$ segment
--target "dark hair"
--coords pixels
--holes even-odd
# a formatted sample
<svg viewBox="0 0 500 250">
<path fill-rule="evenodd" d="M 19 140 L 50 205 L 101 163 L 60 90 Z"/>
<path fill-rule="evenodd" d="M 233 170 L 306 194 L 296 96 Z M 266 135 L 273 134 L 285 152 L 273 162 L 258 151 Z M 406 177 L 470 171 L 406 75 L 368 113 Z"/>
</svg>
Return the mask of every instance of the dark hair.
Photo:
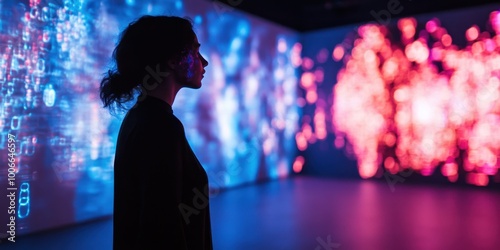
<svg viewBox="0 0 500 250">
<path fill-rule="evenodd" d="M 150 71 L 158 68 L 165 69 L 168 58 L 174 58 L 181 55 L 185 49 L 193 45 L 195 34 L 193 30 L 193 25 L 191 19 L 174 16 L 157 16 L 145 15 L 130 23 L 121 33 L 117 44 L 112 55 L 113 62 L 115 66 L 107 72 L 101 81 L 100 86 L 100 97 L 105 107 L 113 111 L 126 109 L 125 104 L 132 100 L 137 91 L 141 91 L 141 83 L 148 73 L 148 66 Z"/>
</svg>

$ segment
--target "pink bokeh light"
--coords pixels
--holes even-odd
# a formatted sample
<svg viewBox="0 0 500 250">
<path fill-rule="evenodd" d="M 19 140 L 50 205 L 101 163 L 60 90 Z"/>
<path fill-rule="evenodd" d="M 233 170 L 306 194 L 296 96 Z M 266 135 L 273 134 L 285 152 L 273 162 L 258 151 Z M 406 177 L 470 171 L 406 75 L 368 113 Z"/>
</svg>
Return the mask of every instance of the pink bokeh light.
<svg viewBox="0 0 500 250">
<path fill-rule="evenodd" d="M 487 185 L 491 176 L 496 176 L 499 167 L 500 137 L 498 130 L 500 123 L 500 12 L 494 10 L 489 17 L 490 32 L 482 32 L 478 26 L 472 26 L 463 33 L 468 43 L 464 49 L 453 44 L 453 39 L 437 18 L 425 23 L 425 30 L 419 33 L 416 29 L 416 21 L 413 17 L 400 19 L 397 24 L 402 37 L 397 43 L 389 41 L 387 28 L 376 24 L 363 25 L 357 29 L 358 38 L 353 41 L 352 48 L 341 44 L 334 46 L 331 56 L 334 61 L 342 61 L 344 65 L 337 75 L 337 81 L 332 91 L 333 103 L 330 108 L 317 105 L 312 126 L 303 125 L 297 136 L 298 150 L 305 150 L 312 139 L 324 140 L 327 129 L 335 134 L 334 147 L 343 148 L 357 159 L 359 175 L 363 178 L 376 177 L 380 170 L 388 171 L 394 174 L 406 170 L 415 171 L 425 176 L 433 175 L 437 170 L 451 182 L 457 181 L 461 168 L 467 183 L 479 186 Z M 305 90 L 307 103 L 315 103 L 318 99 L 309 97 L 311 91 L 316 95 L 316 80 L 313 72 L 306 69 L 302 76 L 301 86 Z M 331 120 L 331 128 L 326 128 L 326 120 Z"/>
</svg>

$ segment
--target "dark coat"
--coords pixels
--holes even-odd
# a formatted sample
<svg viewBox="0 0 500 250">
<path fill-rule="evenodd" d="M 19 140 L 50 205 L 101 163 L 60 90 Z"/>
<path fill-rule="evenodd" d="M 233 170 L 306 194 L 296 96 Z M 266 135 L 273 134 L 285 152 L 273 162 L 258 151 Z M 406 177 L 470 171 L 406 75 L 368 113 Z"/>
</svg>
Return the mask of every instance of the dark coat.
<svg viewBox="0 0 500 250">
<path fill-rule="evenodd" d="M 208 180 L 207 175 L 191 148 L 186 138 L 183 125 L 173 113 L 172 108 L 168 103 L 153 97 L 146 97 L 129 110 L 122 123 L 118 137 L 114 166 L 114 199 L 113 250 L 145 249 L 186 249 L 199 250 L 212 249 L 212 240 L 208 191 Z"/>
</svg>

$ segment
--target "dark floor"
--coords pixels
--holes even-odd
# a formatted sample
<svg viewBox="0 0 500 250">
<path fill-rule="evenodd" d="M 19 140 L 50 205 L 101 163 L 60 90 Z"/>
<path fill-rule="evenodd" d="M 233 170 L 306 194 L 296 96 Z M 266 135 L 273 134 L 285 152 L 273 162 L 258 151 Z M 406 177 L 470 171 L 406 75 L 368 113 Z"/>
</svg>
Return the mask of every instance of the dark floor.
<svg viewBox="0 0 500 250">
<path fill-rule="evenodd" d="M 296 178 L 276 181 L 224 191 L 211 198 L 214 246 L 218 250 L 275 250 L 279 249 L 296 250 L 326 250 L 331 249 L 360 250 L 420 250 L 424 249 L 455 250 L 500 250 L 500 192 L 477 188 L 457 188 L 446 186 L 420 186 L 399 183 L 393 191 L 386 182 L 345 180 L 305 177 Z M 1 249 L 82 250 L 104 250 L 111 249 L 112 224 L 109 218 L 72 228 L 17 238 L 17 243 L 0 246 Z"/>
</svg>

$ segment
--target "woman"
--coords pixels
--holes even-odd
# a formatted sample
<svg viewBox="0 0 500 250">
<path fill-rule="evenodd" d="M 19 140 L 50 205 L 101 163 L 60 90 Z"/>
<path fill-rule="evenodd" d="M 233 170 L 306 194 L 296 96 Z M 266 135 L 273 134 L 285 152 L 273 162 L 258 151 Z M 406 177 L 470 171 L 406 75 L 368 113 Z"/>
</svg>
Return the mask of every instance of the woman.
<svg viewBox="0 0 500 250">
<path fill-rule="evenodd" d="M 196 89 L 200 89 L 205 67 L 209 64 L 199 52 L 199 44 L 190 19 L 172 16 L 144 16 L 131 23 L 122 32 L 118 43 L 113 53 L 113 59 L 116 64 L 101 81 L 100 96 L 105 108 L 126 110 L 126 104 L 132 102 L 136 93 L 140 93 L 134 106 L 128 110 L 119 132 L 114 163 L 114 213 L 113 246 L 115 250 L 130 249 L 212 249 L 212 241 L 208 194 L 208 179 L 206 173 L 187 142 L 183 126 L 173 113 L 172 106 L 179 90 L 184 87 Z"/>
</svg>

